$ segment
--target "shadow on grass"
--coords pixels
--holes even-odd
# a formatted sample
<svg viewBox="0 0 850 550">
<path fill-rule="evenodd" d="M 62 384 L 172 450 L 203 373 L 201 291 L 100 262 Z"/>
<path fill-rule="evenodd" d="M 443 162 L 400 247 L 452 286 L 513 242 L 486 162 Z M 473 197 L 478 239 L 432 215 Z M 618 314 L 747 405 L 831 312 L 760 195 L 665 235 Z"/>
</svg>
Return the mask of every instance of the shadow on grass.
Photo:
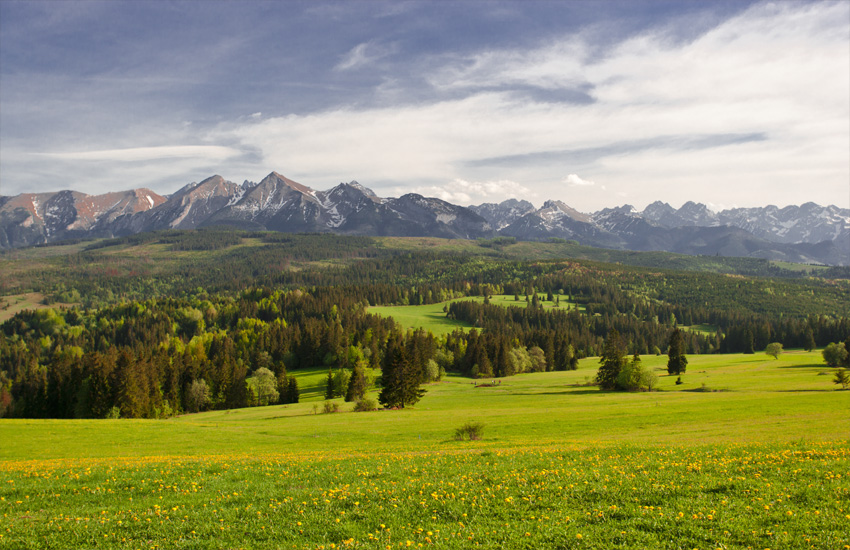
<svg viewBox="0 0 850 550">
<path fill-rule="evenodd" d="M 825 393 L 834 391 L 842 389 L 840 388 L 831 388 L 829 389 L 806 389 L 784 390 L 774 390 L 778 393 Z"/>
<path fill-rule="evenodd" d="M 628 393 L 626 392 L 606 391 L 602 391 L 598 389 L 589 389 L 587 390 L 570 390 L 558 391 L 536 392 L 511 392 L 507 395 L 527 396 L 550 395 L 570 395 L 611 394 Z"/>
<path fill-rule="evenodd" d="M 783 369 L 827 369 L 832 368 L 823 363 L 816 363 L 814 364 L 796 365 L 792 365 L 780 366 L 776 368 Z"/>
<path fill-rule="evenodd" d="M 442 440 L 437 442 L 439 445 L 454 444 L 471 445 L 471 447 L 467 449 L 458 449 L 459 451 L 466 452 L 479 452 L 483 458 L 491 458 L 495 456 L 492 450 L 487 448 L 475 447 L 474 445 L 484 442 L 488 443 L 497 443 L 505 441 L 501 438 L 489 437 L 483 437 L 473 440 L 466 439 L 460 440 L 453 437 L 451 438 Z"/>
</svg>

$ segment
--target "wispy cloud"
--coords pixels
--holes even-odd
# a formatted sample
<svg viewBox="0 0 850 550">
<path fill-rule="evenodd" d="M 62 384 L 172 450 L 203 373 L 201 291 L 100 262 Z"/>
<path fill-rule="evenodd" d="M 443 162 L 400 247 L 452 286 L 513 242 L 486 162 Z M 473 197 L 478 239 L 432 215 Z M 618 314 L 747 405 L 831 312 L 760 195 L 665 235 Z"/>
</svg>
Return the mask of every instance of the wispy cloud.
<svg viewBox="0 0 850 550">
<path fill-rule="evenodd" d="M 370 65 L 392 53 L 394 48 L 392 46 L 382 45 L 371 41 L 358 44 L 343 56 L 340 62 L 335 66 L 335 70 L 340 71 L 344 71 L 361 68 Z"/>
<path fill-rule="evenodd" d="M 145 147 L 89 151 L 37 153 L 42 156 L 71 161 L 105 161 L 128 162 L 147 161 L 176 158 L 188 158 L 210 160 L 225 160 L 239 155 L 241 151 L 228 147 L 203 145 L 205 146 L 169 146 Z"/>
<path fill-rule="evenodd" d="M 663 197 L 672 202 L 711 196 L 748 194 L 750 204 L 763 200 L 759 192 L 771 189 L 771 202 L 802 202 L 799 184 L 806 173 L 817 174 L 818 185 L 805 191 L 807 197 L 825 203 L 845 201 L 848 175 L 850 55 L 846 26 L 849 5 L 838 3 L 759 5 L 686 43 L 671 41 L 652 32 L 634 36 L 612 47 L 604 56 L 586 60 L 574 38 L 536 50 L 491 52 L 453 61 L 435 71 L 431 82 L 439 89 L 463 86 L 471 91 L 463 97 L 430 103 L 361 110 L 337 110 L 265 120 L 262 124 L 218 129 L 262 150 L 266 163 L 319 179 L 352 177 L 377 183 L 408 182 L 415 188 L 444 187 L 457 180 L 497 181 L 507 176 L 527 187 L 556 196 L 564 173 L 592 173 L 612 191 L 640 203 Z M 585 105 L 535 101 L 486 88 L 504 80 L 555 89 L 570 88 L 578 81 L 590 84 L 595 102 Z M 513 165 L 507 175 L 504 166 L 470 164 L 473 159 L 542 155 L 550 151 L 607 150 L 607 154 L 586 158 L 551 155 L 548 163 Z M 604 206 L 611 195 L 590 193 L 576 199 L 587 209 Z M 615 150 L 620 143 L 643 144 L 631 150 Z"/>
</svg>

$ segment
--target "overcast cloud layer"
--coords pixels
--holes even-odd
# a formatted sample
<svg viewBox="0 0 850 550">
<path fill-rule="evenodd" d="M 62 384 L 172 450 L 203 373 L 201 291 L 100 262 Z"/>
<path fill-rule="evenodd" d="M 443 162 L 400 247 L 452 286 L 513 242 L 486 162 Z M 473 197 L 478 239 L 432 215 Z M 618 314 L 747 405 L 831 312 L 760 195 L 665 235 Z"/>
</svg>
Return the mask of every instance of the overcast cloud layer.
<svg viewBox="0 0 850 550">
<path fill-rule="evenodd" d="M 734 2 L 403 2 L 286 3 L 258 2 L 4 2 L 0 2 L 0 195 L 71 188 L 91 194 L 143 186 L 164 194 L 217 173 L 232 181 L 258 180 L 273 169 L 318 190 L 355 179 L 386 197 L 415 191 L 466 205 L 523 197 L 538 205 L 551 197 L 585 212 L 629 202 L 639 208 L 659 198 L 677 206 L 690 199 L 720 207 L 820 203 L 850 207 L 850 3 L 844 1 L 756 3 Z"/>
</svg>

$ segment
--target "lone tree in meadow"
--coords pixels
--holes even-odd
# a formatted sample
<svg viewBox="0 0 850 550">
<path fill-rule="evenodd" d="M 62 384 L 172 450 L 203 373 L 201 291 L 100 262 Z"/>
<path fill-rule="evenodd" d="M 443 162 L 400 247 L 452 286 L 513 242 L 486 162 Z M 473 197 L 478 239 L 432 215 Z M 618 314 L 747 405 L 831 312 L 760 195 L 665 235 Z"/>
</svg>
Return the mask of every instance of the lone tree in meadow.
<svg viewBox="0 0 850 550">
<path fill-rule="evenodd" d="M 379 401 L 385 408 L 403 408 L 407 405 L 413 405 L 423 396 L 426 390 L 420 387 L 423 377 L 421 371 L 417 369 L 415 363 L 411 359 L 400 336 L 393 337 L 391 336 L 387 343 L 381 378 L 383 388 L 379 395 Z"/>
<path fill-rule="evenodd" d="M 626 348 L 625 344 L 622 340 L 619 333 L 616 329 L 612 329 L 605 341 L 602 355 L 600 359 L 600 366 L 597 373 L 596 380 L 601 389 L 606 390 L 616 389 L 617 385 L 617 380 L 621 370 L 627 361 L 626 356 Z"/>
<path fill-rule="evenodd" d="M 827 365 L 834 368 L 841 366 L 847 358 L 848 353 L 843 342 L 839 343 L 829 343 L 822 351 L 822 356 Z"/>
<path fill-rule="evenodd" d="M 685 373 L 688 361 L 684 353 L 684 341 L 682 333 L 678 327 L 674 327 L 670 335 L 668 346 L 668 360 L 667 369 L 669 374 L 674 374 L 678 375 Z"/>
<path fill-rule="evenodd" d="M 778 342 L 774 342 L 767 345 L 765 352 L 767 355 L 772 356 L 776 360 L 783 352 L 783 345 Z"/>
</svg>

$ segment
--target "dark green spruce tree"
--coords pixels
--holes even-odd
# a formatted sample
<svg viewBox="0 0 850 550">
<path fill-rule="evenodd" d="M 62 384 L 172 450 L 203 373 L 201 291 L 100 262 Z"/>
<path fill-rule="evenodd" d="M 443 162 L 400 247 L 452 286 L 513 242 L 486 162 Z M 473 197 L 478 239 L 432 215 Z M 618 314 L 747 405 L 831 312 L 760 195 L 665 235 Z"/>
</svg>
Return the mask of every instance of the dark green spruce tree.
<svg viewBox="0 0 850 550">
<path fill-rule="evenodd" d="M 357 401 L 363 398 L 366 392 L 366 380 L 363 368 L 359 363 L 355 363 L 352 374 L 350 378 L 345 397 L 345 401 L 348 402 Z"/>
<path fill-rule="evenodd" d="M 289 381 L 287 385 L 287 403 L 299 403 L 299 390 L 297 380 L 294 375 L 289 375 Z"/>
<path fill-rule="evenodd" d="M 684 341 L 682 333 L 678 327 L 674 327 L 670 335 L 668 346 L 668 360 L 667 369 L 669 374 L 680 374 L 685 373 L 688 362 L 684 352 Z"/>
<path fill-rule="evenodd" d="M 619 333 L 616 329 L 612 329 L 605 341 L 602 355 L 600 359 L 600 366 L 598 370 L 596 380 L 602 390 L 611 390 L 617 388 L 617 379 L 622 368 L 626 363 L 626 348 L 625 344 L 622 340 Z"/>
<path fill-rule="evenodd" d="M 422 375 L 411 360 L 400 336 L 391 336 L 387 343 L 386 352 L 382 369 L 382 384 L 383 388 L 379 395 L 379 401 L 385 408 L 403 408 L 407 405 L 413 405 L 424 395 L 425 390 L 420 387 L 422 380 Z"/>
<path fill-rule="evenodd" d="M 325 398 L 326 400 L 333 399 L 336 395 L 335 390 L 335 386 L 333 373 L 331 369 L 329 369 L 328 374 L 326 381 L 326 387 Z"/>
</svg>

